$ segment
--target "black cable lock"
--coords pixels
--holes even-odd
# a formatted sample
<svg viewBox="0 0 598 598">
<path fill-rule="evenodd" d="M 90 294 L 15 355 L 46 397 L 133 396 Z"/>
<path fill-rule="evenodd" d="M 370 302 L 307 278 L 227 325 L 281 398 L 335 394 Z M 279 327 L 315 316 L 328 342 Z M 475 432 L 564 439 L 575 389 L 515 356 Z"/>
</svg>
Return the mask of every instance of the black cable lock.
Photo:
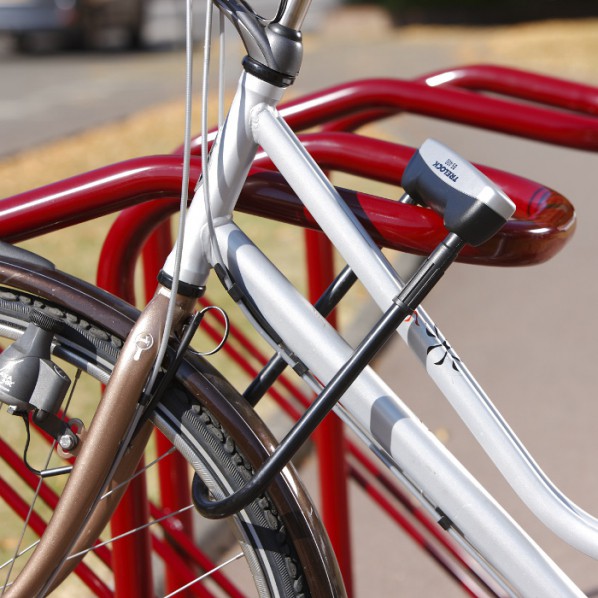
<svg viewBox="0 0 598 598">
<path fill-rule="evenodd" d="M 274 478 L 279 474 L 376 354 L 394 333 L 403 320 L 413 312 L 441 278 L 446 270 L 454 261 L 465 243 L 479 244 L 497 232 L 513 213 L 515 205 L 500 189 L 468 162 L 438 142 L 427 140 L 406 167 L 403 184 L 407 192 L 415 199 L 439 212 L 444 218 L 449 233 L 424 262 L 401 291 L 384 314 L 274 451 L 245 485 L 230 495 L 218 500 L 210 500 L 208 489 L 198 475 L 194 475 L 192 491 L 194 504 L 202 515 L 209 518 L 221 518 L 237 513 L 263 494 Z M 450 169 L 450 177 L 438 165 Z"/>
</svg>

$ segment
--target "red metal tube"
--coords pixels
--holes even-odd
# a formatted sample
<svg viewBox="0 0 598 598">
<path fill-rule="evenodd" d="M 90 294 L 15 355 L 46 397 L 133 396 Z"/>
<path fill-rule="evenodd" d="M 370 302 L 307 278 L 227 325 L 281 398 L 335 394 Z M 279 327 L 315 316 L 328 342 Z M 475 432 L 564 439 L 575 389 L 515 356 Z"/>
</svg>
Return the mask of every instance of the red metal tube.
<svg viewBox="0 0 598 598">
<path fill-rule="evenodd" d="M 509 221 L 501 231 L 487 243 L 479 247 L 466 246 L 459 259 L 464 262 L 491 265 L 529 265 L 545 261 L 559 251 L 574 230 L 575 214 L 573 206 L 560 194 L 528 179 L 484 166 L 477 166 L 507 192 L 517 205 L 516 220 Z M 444 231 L 441 220 L 434 212 L 357 192 L 340 190 L 343 198 L 375 241 L 382 246 L 409 252 L 427 255 L 443 237 Z M 414 150 L 408 147 L 346 133 L 327 133 L 302 136 L 302 140 L 308 150 L 320 164 L 327 168 L 345 171 L 399 185 L 405 167 Z M 276 214 L 281 221 L 314 228 L 318 226 L 277 173 L 257 173 L 247 181 L 241 200 L 248 200 L 239 207 L 258 215 Z M 261 155 L 256 163 L 266 168 L 272 167 L 269 160 Z"/>
<path fill-rule="evenodd" d="M 135 533 L 118 540 L 112 544 L 112 567 L 114 575 L 115 590 L 114 594 L 116 598 L 148 598 L 154 595 L 151 556 L 151 541 L 149 529 L 145 528 Z M 143 526 L 147 523 L 149 514 L 145 476 L 141 475 L 131 481 L 127 490 L 123 496 L 110 522 L 113 537 L 125 533 Z"/>
<path fill-rule="evenodd" d="M 158 479 L 162 506 L 166 513 L 176 512 L 189 504 L 191 482 L 189 478 L 187 463 L 179 452 L 170 455 L 159 462 L 158 467 L 159 475 Z M 167 594 L 173 592 L 181 586 L 181 581 L 176 571 L 171 566 L 171 562 L 165 559 L 165 589 Z M 192 512 L 186 511 L 177 515 L 177 522 L 188 535 L 192 538 L 193 530 Z M 156 431 L 155 435 L 157 452 L 162 454 L 173 446 L 160 432 Z M 173 543 L 173 551 L 190 566 L 189 556 L 179 550 L 177 545 Z M 181 598 L 190 595 L 187 593 L 182 593 Z"/>
<path fill-rule="evenodd" d="M 177 207 L 176 201 L 163 200 L 149 201 L 135 207 L 124 210 L 114 222 L 104 242 L 100 256 L 97 275 L 98 285 L 112 293 L 117 295 L 134 304 L 135 300 L 133 270 L 144 245 L 149 238 L 153 230 L 167 217 L 176 211 Z"/>
<path fill-rule="evenodd" d="M 187 462 L 181 454 L 176 452 L 158 462 L 160 495 L 163 508 L 166 512 L 175 512 L 188 505 L 190 482 Z M 165 260 L 172 246 L 172 241 L 169 222 L 167 220 L 157 227 L 145 243 L 143 247 L 143 259 L 145 294 L 146 301 L 150 300 L 155 291 L 158 272 Z M 173 592 L 181 586 L 181 579 L 172 559 L 165 558 L 165 588 L 167 594 Z M 189 510 L 176 516 L 186 533 L 192 536 L 193 532 L 192 514 Z M 171 448 L 171 444 L 161 433 L 156 432 L 155 437 L 158 454 L 163 454 Z M 189 566 L 189 557 L 179 551 L 177 545 L 173 543 L 172 552 Z M 190 596 L 192 592 L 183 592 L 180 597 Z"/>
<path fill-rule="evenodd" d="M 181 171 L 180 159 L 172 156 L 159 156 L 125 162 L 7 199 L 0 203 L 0 238 L 13 242 L 65 227 L 152 198 L 161 197 L 165 204 L 153 206 L 156 211 L 165 214 L 176 210 Z M 485 167 L 479 168 L 500 184 L 519 207 L 516 216 L 526 219 L 511 221 L 487 243 L 477 248 L 467 247 L 461 255 L 462 261 L 492 265 L 519 265 L 539 263 L 553 256 L 571 235 L 575 219 L 574 209 L 568 201 L 557 193 L 529 180 Z M 410 252 L 429 253 L 444 234 L 440 218 L 429 210 L 345 190 L 340 193 L 379 245 Z M 349 155 L 360 150 L 375 152 L 366 164 L 369 172 L 380 172 L 384 170 L 398 180 L 413 149 L 363 137 L 348 139 L 346 132 L 306 137 L 312 152 L 338 169 L 351 167 Z M 245 185 L 238 208 L 246 212 L 310 228 L 317 226 L 286 184 L 277 173 L 260 173 L 256 170 Z M 199 162 L 197 158 L 192 163 L 191 183 L 195 184 L 199 171 Z"/>
<path fill-rule="evenodd" d="M 322 518 L 336 555 L 349 598 L 353 596 L 353 580 L 351 556 L 351 541 L 348 497 L 346 451 L 343 424 L 334 413 L 330 413 L 319 426 L 314 436 L 317 445 Z M 334 257 L 333 248 L 329 240 L 321 232 L 306 230 L 305 237 L 308 285 L 308 299 L 314 304 L 334 279 Z M 327 318 L 332 325 L 336 327 L 336 317 L 334 312 Z"/>
<path fill-rule="evenodd" d="M 369 79 L 339 85 L 301 98 L 284 105 L 280 111 L 293 130 L 303 130 L 336 121 L 341 118 L 352 117 L 361 119 L 361 124 L 403 112 L 422 115 L 564 146 L 594 151 L 598 150 L 598 118 L 585 114 L 576 114 L 499 98 L 482 96 L 476 92 L 449 86 L 431 87 L 424 82 L 393 79 Z"/>
<path fill-rule="evenodd" d="M 317 127 L 340 131 L 353 131 L 364 124 L 404 112 L 418 114 L 561 145 L 594 151 L 598 150 L 598 119 L 594 118 L 598 110 L 598 88 L 516 69 L 486 65 L 476 65 L 441 71 L 422 76 L 412 81 L 396 79 L 375 79 L 354 81 L 319 91 L 284 104 L 279 111 L 295 132 Z M 191 149 L 193 154 L 201 152 L 201 137 L 192 140 Z M 476 91 L 488 91 L 504 95 L 510 99 L 483 96 Z M 509 98 L 524 99 L 542 105 L 533 106 Z M 551 107 L 570 109 L 580 114 L 568 114 Z M 214 139 L 215 132 L 210 131 L 209 142 Z"/>
<path fill-rule="evenodd" d="M 430 86 L 447 85 L 464 88 L 475 91 L 490 92 L 577 112 L 589 115 L 598 115 L 598 88 L 556 77 L 548 76 L 508 67 L 481 64 L 462 66 L 430 73 L 416 79 Z"/>
<path fill-rule="evenodd" d="M 0 214 L 3 220 L 0 224 L 0 237 L 4 240 L 15 242 L 96 218 L 152 199 L 175 198 L 180 194 L 182 166 L 180 157 L 168 156 L 156 156 L 135 159 L 105 167 L 8 198 L 0 201 Z M 200 171 L 200 163 L 196 161 L 192 177 L 194 185 Z"/>
<path fill-rule="evenodd" d="M 144 527 L 148 521 L 147 492 L 145 475 L 141 474 L 134 478 L 129 485 L 110 521 L 112 536 L 115 537 L 135 529 L 141 528 L 139 532 L 125 537 L 114 543 L 112 550 L 112 568 L 114 575 L 114 595 L 118 598 L 141 598 L 153 596 L 153 581 L 151 557 L 151 541 L 149 529 Z M 135 304 L 134 279 L 135 254 L 129 251 L 128 260 L 117 252 L 120 248 L 126 256 L 127 250 L 122 241 L 127 238 L 124 234 L 118 245 L 105 242 L 101 253 L 97 276 L 97 285 L 131 303 Z M 114 236 L 115 226 L 110 230 Z M 138 468 L 143 467 L 143 459 Z"/>
<path fill-rule="evenodd" d="M 188 505 L 190 482 L 187 462 L 181 454 L 177 452 L 161 460 L 158 464 L 160 493 L 162 508 L 167 512 L 175 512 Z M 157 226 L 143 246 L 143 261 L 145 297 L 147 303 L 154 294 L 159 271 L 172 247 L 172 238 L 169 221 L 165 221 Z M 170 561 L 165 561 L 165 588 L 167 593 L 171 593 L 181 586 L 179 576 L 171 566 Z M 186 511 L 177 517 L 184 530 L 192 537 L 193 531 L 192 512 Z M 155 437 L 158 454 L 163 454 L 171 448 L 171 444 L 161 433 L 156 432 Z M 181 554 L 182 560 L 188 560 L 186 556 Z M 176 544 L 172 549 L 177 552 Z M 181 598 L 190 594 L 184 593 Z"/>
<path fill-rule="evenodd" d="M 478 92 L 478 102 L 485 103 L 488 98 L 479 92 L 487 92 L 555 108 L 571 110 L 584 115 L 595 116 L 598 112 L 598 88 L 516 69 L 489 65 L 473 65 L 440 71 L 417 77 L 415 81 L 433 87 L 457 87 Z M 323 130 L 334 131 L 354 131 L 366 124 L 411 110 L 400 110 L 395 107 L 377 107 L 367 104 L 361 104 L 360 110 L 322 124 Z M 511 133 L 525 137 L 530 137 L 524 122 L 517 121 Z M 523 104 L 519 101 L 503 98 L 503 102 L 509 102 L 512 111 L 517 112 Z M 502 114 L 507 104 L 503 104 L 496 115 L 498 125 L 502 127 Z M 561 110 L 552 110 L 554 121 L 560 122 Z M 549 113 L 544 111 L 540 116 L 545 119 Z M 584 135 L 581 130 L 577 128 L 577 134 Z M 446 120 L 459 120 L 450 116 Z M 570 134 L 577 135 L 571 129 Z M 557 138 L 553 143 L 560 143 Z"/>
</svg>

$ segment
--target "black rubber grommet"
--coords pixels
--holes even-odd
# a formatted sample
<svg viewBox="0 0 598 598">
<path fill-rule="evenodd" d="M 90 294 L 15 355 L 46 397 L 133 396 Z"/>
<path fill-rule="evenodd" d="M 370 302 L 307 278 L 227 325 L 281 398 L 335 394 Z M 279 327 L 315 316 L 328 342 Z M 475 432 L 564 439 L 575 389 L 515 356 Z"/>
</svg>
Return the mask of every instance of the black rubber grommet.
<svg viewBox="0 0 598 598">
<path fill-rule="evenodd" d="M 278 72 L 246 55 L 242 62 L 244 70 L 261 80 L 281 88 L 286 88 L 293 84 L 295 76 L 290 75 Z"/>
<path fill-rule="evenodd" d="M 188 297 L 197 298 L 201 297 L 205 291 L 205 287 L 190 284 L 179 280 L 177 289 L 177 293 Z M 161 270 L 158 275 L 157 279 L 160 284 L 168 289 L 172 289 L 172 285 L 173 281 L 172 277 L 162 270 Z"/>
</svg>

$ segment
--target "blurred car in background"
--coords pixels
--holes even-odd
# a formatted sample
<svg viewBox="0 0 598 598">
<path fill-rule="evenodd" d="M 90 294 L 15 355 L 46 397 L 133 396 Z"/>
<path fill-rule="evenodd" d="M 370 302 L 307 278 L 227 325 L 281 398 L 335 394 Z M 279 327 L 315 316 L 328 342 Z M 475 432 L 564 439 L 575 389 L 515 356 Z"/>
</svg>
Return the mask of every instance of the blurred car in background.
<svg viewBox="0 0 598 598">
<path fill-rule="evenodd" d="M 18 48 L 25 51 L 35 49 L 35 41 L 42 35 L 58 35 L 70 45 L 81 47 L 92 45 L 106 31 L 120 31 L 122 45 L 132 48 L 137 47 L 141 44 L 144 15 L 144 0 L 0 0 L 0 32 L 14 36 Z"/>
</svg>

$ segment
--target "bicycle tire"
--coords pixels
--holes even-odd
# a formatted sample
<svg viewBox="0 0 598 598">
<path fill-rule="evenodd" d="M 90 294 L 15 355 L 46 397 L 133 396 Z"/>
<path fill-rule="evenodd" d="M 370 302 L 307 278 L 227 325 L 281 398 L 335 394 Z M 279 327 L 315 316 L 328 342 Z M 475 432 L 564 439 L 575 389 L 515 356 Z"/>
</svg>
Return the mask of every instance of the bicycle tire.
<svg viewBox="0 0 598 598">
<path fill-rule="evenodd" d="M 221 492 L 242 485 L 274 447 L 275 442 L 257 415 L 219 373 L 202 359 L 193 355 L 179 369 L 176 392 L 169 392 L 153 414 L 152 421 L 202 477 Z M 17 257 L 0 257 L 0 283 L 4 285 L 0 291 L 0 330 L 4 335 L 26 328 L 29 310 L 34 307 L 62 320 L 67 326 L 57 337 L 54 353 L 62 359 L 69 358 L 100 379 L 109 371 L 117 356 L 123 340 L 138 314 L 136 309 L 99 289 L 67 275 L 25 253 L 17 252 Z M 275 482 L 267 494 L 256 501 L 235 520 L 236 532 L 246 557 L 259 596 L 342 596 L 344 592 L 339 572 L 325 532 L 295 472 L 290 466 Z"/>
</svg>

